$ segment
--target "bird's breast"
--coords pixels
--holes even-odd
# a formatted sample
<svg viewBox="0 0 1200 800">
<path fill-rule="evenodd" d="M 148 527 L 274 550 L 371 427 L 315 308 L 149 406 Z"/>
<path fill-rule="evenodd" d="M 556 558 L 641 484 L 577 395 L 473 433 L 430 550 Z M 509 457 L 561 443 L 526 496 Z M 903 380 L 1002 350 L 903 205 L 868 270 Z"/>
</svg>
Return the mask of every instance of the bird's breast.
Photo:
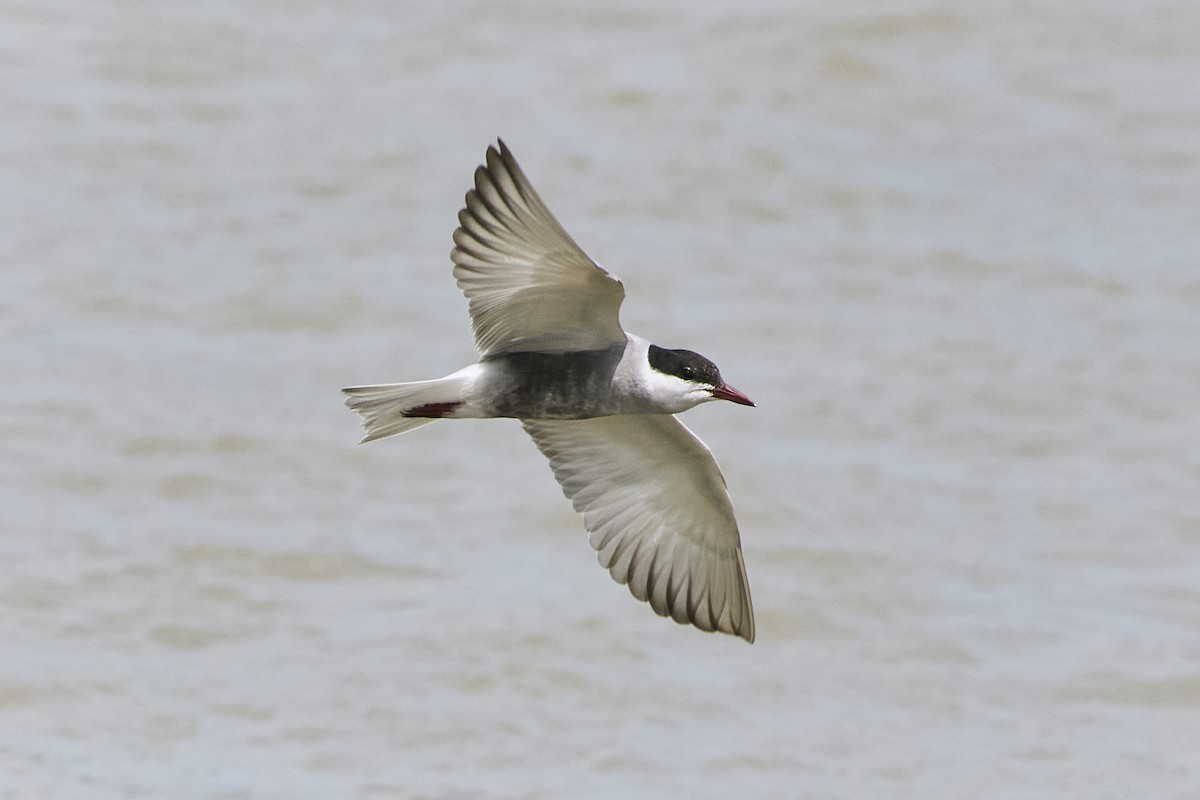
<svg viewBox="0 0 1200 800">
<path fill-rule="evenodd" d="M 496 416 L 532 419 L 576 419 L 622 413 L 622 399 L 614 393 L 614 376 L 625 349 L 622 345 L 609 348 L 565 353 L 515 352 L 500 354 L 489 358 L 484 362 L 495 377 L 489 383 L 485 402 Z"/>
</svg>

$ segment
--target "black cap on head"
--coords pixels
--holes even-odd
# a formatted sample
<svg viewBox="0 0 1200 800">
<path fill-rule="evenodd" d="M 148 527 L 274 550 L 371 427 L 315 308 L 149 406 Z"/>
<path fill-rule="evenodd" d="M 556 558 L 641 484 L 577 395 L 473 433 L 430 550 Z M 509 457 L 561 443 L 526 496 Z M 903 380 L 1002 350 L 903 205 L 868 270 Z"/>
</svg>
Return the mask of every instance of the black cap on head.
<svg viewBox="0 0 1200 800">
<path fill-rule="evenodd" d="M 722 385 L 723 381 L 715 364 L 697 353 L 687 350 L 679 349 L 669 350 L 650 344 L 648 358 L 650 366 L 658 372 L 675 376 L 685 380 L 717 387 Z"/>
</svg>

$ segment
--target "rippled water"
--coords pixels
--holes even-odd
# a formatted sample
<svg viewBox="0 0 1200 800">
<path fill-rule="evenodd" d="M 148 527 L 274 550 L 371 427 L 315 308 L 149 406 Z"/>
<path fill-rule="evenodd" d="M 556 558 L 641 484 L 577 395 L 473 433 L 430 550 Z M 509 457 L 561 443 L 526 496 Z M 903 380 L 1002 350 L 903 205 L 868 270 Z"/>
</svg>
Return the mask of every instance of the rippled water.
<svg viewBox="0 0 1200 800">
<path fill-rule="evenodd" d="M 1200 62 L 1200 10 L 1178 3 L 886 3 L 641 4 L 139 3 L 50 1 L 0 5 L 0 537 L 0 797 L 27 798 L 1200 797 Z M 449 274 L 450 230 L 475 166 L 494 136 L 503 135 L 568 230 L 627 284 L 626 326 L 658 343 L 703 351 L 760 407 L 704 406 L 685 417 L 720 458 L 739 512 L 760 637 L 753 647 L 662 621 L 607 578 L 541 458 L 513 421 L 443 423 L 367 447 L 336 390 L 351 383 L 439 377 L 473 360 L 464 303 Z"/>
</svg>

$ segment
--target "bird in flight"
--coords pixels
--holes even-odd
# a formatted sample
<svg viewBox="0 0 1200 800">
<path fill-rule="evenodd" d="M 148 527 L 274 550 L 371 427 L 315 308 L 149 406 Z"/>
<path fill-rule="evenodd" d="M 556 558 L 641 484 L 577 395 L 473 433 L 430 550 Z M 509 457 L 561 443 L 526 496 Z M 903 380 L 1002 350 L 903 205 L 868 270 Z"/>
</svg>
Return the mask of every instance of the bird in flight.
<svg viewBox="0 0 1200 800">
<path fill-rule="evenodd" d="M 502 140 L 477 169 L 453 238 L 453 275 L 467 299 L 480 361 L 441 379 L 345 388 L 346 404 L 361 416 L 368 442 L 402 433 L 438 419 L 516 417 L 548 460 L 556 480 L 583 520 L 601 565 L 657 613 L 707 631 L 719 631 L 754 641 L 755 627 L 739 532 L 725 481 L 708 447 L 673 416 L 698 404 L 719 399 L 753 407 L 748 397 L 724 382 L 715 364 L 693 351 L 660 347 L 623 329 L 618 318 L 625 291 L 621 281 L 587 256 L 548 210 Z"/>
</svg>

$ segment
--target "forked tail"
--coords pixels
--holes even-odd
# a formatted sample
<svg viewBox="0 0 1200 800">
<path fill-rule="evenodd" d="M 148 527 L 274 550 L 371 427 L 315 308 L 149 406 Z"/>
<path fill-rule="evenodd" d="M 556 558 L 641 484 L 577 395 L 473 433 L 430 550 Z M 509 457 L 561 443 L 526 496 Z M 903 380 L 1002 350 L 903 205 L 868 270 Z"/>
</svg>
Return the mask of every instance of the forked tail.
<svg viewBox="0 0 1200 800">
<path fill-rule="evenodd" d="M 437 380 L 380 385 L 350 387 L 342 390 L 348 397 L 345 404 L 360 415 L 367 435 L 360 442 L 367 442 L 403 433 L 448 415 L 464 404 L 464 381 L 455 375 Z"/>
</svg>

